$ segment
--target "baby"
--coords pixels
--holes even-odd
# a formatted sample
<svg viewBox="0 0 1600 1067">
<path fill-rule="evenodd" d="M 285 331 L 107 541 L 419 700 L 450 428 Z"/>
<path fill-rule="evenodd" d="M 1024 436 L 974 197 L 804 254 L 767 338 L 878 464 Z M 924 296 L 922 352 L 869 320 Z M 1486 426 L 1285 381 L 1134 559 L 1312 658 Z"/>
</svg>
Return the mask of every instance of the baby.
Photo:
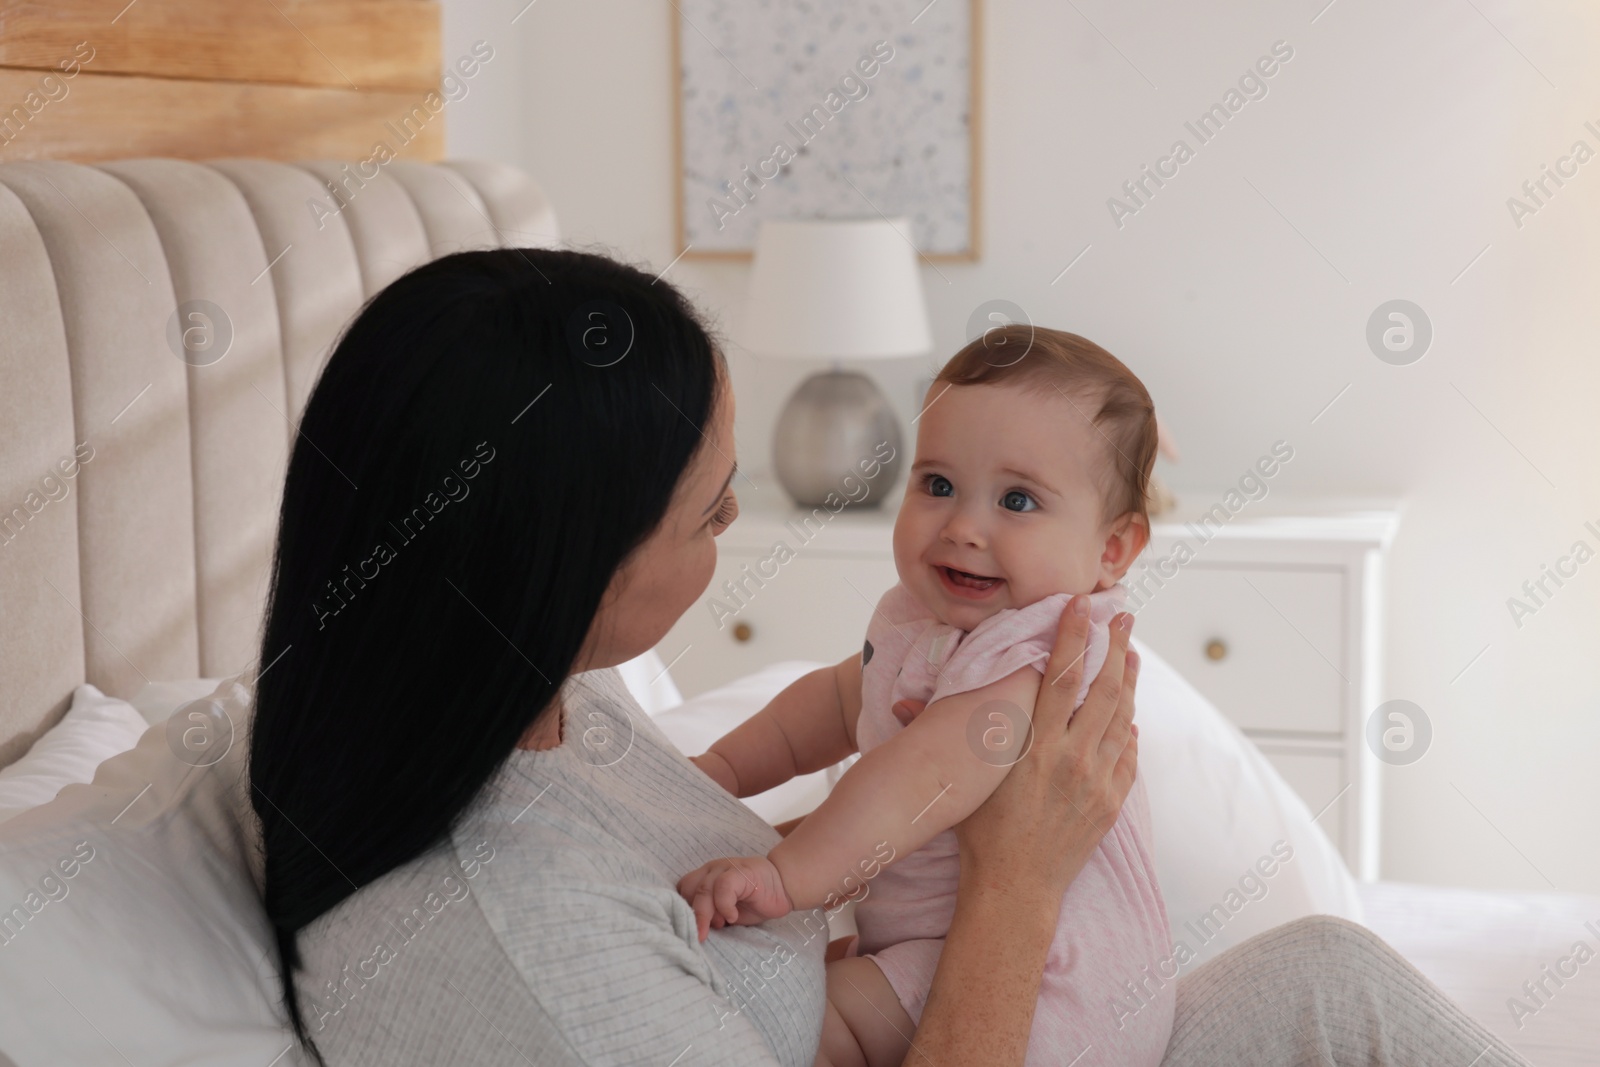
<svg viewBox="0 0 1600 1067">
<path fill-rule="evenodd" d="M 1148 539 L 1147 489 L 1158 442 L 1153 405 L 1143 384 L 1116 358 L 1084 338 L 1058 331 L 1008 325 L 966 346 L 944 367 L 928 393 L 905 497 L 893 531 L 899 583 L 876 605 L 861 654 L 803 677 L 693 762 L 736 796 L 748 796 L 862 753 L 821 805 L 766 856 L 718 859 L 682 877 L 677 889 L 694 905 L 701 938 L 726 923 L 755 923 L 819 905 L 832 912 L 853 898 L 859 938 L 850 955 L 830 964 L 819 1064 L 900 1064 L 921 1014 L 954 911 L 959 864 L 953 826 L 983 803 L 1023 752 L 1032 707 L 1065 605 L 1073 594 L 1089 594 L 1091 624 L 1079 704 L 1106 656 L 1109 622 L 1124 604 L 1120 580 Z M 1170 933 L 1154 867 L 1146 794 L 1137 777 L 1118 819 L 1066 893 L 1042 981 L 1026 1058 L 1029 1065 L 1158 1064 L 1169 1041 L 1175 984 L 1140 981 L 1170 948 Z M 904 725 L 894 708 L 927 704 Z"/>
</svg>

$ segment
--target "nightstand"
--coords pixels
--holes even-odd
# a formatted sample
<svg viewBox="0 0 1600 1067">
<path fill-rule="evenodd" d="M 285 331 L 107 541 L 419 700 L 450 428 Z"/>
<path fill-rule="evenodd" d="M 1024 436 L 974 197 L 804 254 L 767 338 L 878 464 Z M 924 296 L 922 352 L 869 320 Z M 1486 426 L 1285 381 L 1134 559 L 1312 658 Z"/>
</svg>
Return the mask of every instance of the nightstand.
<svg viewBox="0 0 1600 1067">
<path fill-rule="evenodd" d="M 1378 761 L 1365 740 L 1365 721 L 1382 699 L 1383 558 L 1400 520 L 1394 501 L 1292 500 L 1275 494 L 1228 512 L 1223 493 L 1183 493 L 1166 520 L 1154 523 L 1151 543 L 1123 580 L 1137 618 L 1135 632 L 1250 737 L 1305 802 L 1360 880 L 1378 878 Z"/>
<path fill-rule="evenodd" d="M 1224 507 L 1202 526 L 1199 517 L 1227 496 L 1183 493 L 1171 514 L 1154 524 L 1151 543 L 1123 581 L 1138 619 L 1135 634 L 1170 663 L 1252 739 L 1307 804 L 1360 879 L 1376 879 L 1378 851 L 1377 762 L 1364 741 L 1365 719 L 1381 700 L 1382 558 L 1400 519 L 1395 503 L 1267 499 L 1246 503 L 1230 516 Z M 657 647 L 684 695 L 694 695 L 784 659 L 838 661 L 859 648 L 876 600 L 896 581 L 890 536 L 899 501 L 899 487 L 876 509 L 796 510 L 772 479 L 756 476 L 760 490 L 740 490 L 741 517 L 719 539 L 719 561 L 711 586 Z"/>
</svg>

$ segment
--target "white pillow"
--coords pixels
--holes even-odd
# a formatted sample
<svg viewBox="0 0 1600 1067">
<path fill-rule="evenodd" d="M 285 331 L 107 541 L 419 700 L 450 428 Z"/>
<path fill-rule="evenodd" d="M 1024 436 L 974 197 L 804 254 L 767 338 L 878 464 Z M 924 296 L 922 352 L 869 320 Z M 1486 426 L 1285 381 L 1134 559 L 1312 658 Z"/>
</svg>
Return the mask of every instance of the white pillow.
<svg viewBox="0 0 1600 1067">
<path fill-rule="evenodd" d="M 805 661 L 783 661 L 682 702 L 672 709 L 652 716 L 669 739 L 687 756 L 705 753 L 711 744 L 755 713 L 791 682 L 825 664 Z M 743 802 L 768 822 L 774 824 L 809 813 L 821 802 L 853 757 L 835 768 L 800 776 L 787 783 Z"/>
<path fill-rule="evenodd" d="M 75 782 L 88 782 L 101 761 L 133 747 L 147 726 L 145 719 L 127 702 L 107 696 L 93 686 L 85 684 L 75 690 L 70 708 L 58 723 L 37 740 L 22 758 L 0 770 L 0 823 L 25 810 L 53 800 L 62 787 Z"/>
<path fill-rule="evenodd" d="M 1157 871 L 1174 937 L 1173 962 L 1186 970 L 1253 935 L 1307 914 L 1327 913 L 1360 922 L 1362 915 L 1353 877 L 1325 832 L 1311 818 L 1311 811 L 1253 744 L 1191 685 L 1142 641 L 1133 639 L 1142 659 L 1136 712 L 1140 728 L 1140 773 L 1149 796 Z M 695 697 L 654 718 L 684 754 L 695 755 L 765 705 L 784 686 L 821 663 L 784 662 Z M 847 764 L 803 777 L 744 802 L 769 822 L 784 821 L 815 809 Z"/>
<path fill-rule="evenodd" d="M 279 995 L 270 931 L 258 894 L 259 859 L 237 811 L 247 818 L 245 760 L 250 696 L 231 680 L 218 687 L 211 719 L 192 706 L 182 719 L 147 729 L 134 749 L 101 763 L 92 783 L 68 785 L 52 803 L 20 814 L 0 827 L 0 1050 L 20 1067 L 210 1064 L 258 1067 L 301 1063 L 290 1044 L 277 1010 Z"/>
<path fill-rule="evenodd" d="M 1360 923 L 1362 912 L 1355 881 L 1339 853 L 1303 801 L 1262 754 L 1219 710 L 1137 637 L 1132 642 L 1142 658 L 1135 720 L 1140 724 L 1139 767 L 1150 801 L 1156 865 L 1174 940 L 1174 958 L 1185 970 L 1256 934 L 1306 914 L 1332 914 Z"/>
</svg>

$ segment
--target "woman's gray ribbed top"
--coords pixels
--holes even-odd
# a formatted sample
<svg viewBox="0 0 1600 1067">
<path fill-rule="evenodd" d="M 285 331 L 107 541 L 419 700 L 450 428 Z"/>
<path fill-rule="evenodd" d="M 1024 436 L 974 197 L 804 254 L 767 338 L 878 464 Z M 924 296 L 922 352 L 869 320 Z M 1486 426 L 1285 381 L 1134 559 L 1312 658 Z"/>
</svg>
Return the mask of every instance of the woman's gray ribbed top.
<svg viewBox="0 0 1600 1067">
<path fill-rule="evenodd" d="M 800 913 L 757 927 L 729 927 L 698 943 L 692 911 L 674 889 L 679 876 L 720 855 L 763 854 L 779 839 L 773 829 L 690 764 L 637 705 L 613 670 L 602 670 L 571 678 L 562 692 L 567 712 L 563 744 L 545 751 L 518 750 L 453 836 L 453 849 L 418 859 L 361 890 L 303 931 L 300 988 L 308 1025 L 332 1067 L 372 1064 L 576 1065 L 628 1064 L 810 1067 L 816 1053 L 824 1001 L 823 951 L 829 934 L 820 912 Z"/>
</svg>

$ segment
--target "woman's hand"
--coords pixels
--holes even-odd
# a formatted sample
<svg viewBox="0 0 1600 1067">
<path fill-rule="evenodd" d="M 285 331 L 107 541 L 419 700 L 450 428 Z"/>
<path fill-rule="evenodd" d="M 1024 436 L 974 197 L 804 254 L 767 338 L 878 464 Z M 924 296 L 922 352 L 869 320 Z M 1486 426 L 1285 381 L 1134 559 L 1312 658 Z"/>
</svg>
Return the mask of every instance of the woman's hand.
<svg viewBox="0 0 1600 1067">
<path fill-rule="evenodd" d="M 710 929 L 732 924 L 752 925 L 789 914 L 794 908 L 777 867 L 766 856 L 724 858 L 711 861 L 681 878 L 676 889 L 694 908 L 699 940 L 704 942 Z"/>
<path fill-rule="evenodd" d="M 1111 621 L 1108 657 L 1075 715 L 1073 702 L 1081 686 L 1083 657 L 1089 629 L 1087 596 L 1074 596 L 1064 612 L 1031 721 L 1031 745 L 991 796 L 958 827 L 963 882 L 974 876 L 985 884 L 1042 882 L 1059 899 L 1116 820 L 1135 777 L 1138 738 L 1133 723 L 1138 654 L 1128 649 L 1133 617 L 1123 612 Z"/>
</svg>

